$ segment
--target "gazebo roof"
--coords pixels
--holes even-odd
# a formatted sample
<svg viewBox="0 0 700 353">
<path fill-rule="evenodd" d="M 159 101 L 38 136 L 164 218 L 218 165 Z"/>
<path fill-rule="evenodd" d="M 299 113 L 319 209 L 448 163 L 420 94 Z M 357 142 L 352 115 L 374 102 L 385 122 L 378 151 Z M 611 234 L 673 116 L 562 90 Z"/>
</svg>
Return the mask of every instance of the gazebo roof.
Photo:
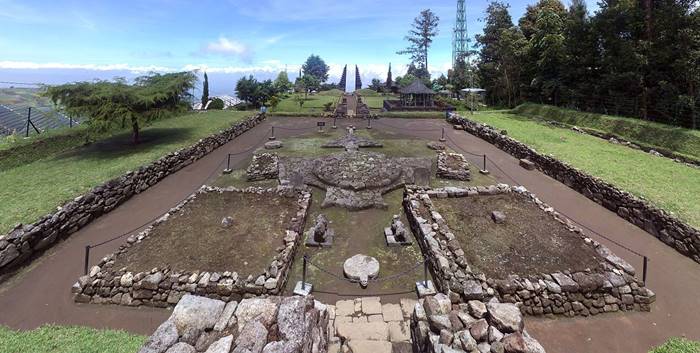
<svg viewBox="0 0 700 353">
<path fill-rule="evenodd" d="M 399 90 L 399 93 L 404 94 L 435 94 L 435 92 L 427 87 L 418 79 L 416 79 L 409 85 Z"/>
</svg>

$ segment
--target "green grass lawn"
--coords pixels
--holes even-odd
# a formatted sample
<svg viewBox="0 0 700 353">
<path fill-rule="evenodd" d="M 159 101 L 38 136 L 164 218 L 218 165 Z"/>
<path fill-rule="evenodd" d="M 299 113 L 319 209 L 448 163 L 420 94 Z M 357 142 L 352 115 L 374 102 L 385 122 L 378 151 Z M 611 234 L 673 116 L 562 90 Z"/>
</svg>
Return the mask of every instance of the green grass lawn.
<svg viewBox="0 0 700 353">
<path fill-rule="evenodd" d="M 294 99 L 294 95 L 290 95 L 289 97 L 283 99 L 271 113 L 273 114 L 277 112 L 324 112 L 324 104 L 329 102 L 333 104 L 334 107 L 340 97 L 339 95 L 333 95 L 317 94 L 315 95 L 308 95 L 302 108 Z"/>
<path fill-rule="evenodd" d="M 612 144 L 596 137 L 575 132 L 569 129 L 558 128 L 538 123 L 527 118 L 503 112 L 482 112 L 472 115 L 461 113 L 468 118 L 486 123 L 500 130 L 507 130 L 508 135 L 532 147 L 541 153 L 550 154 L 569 164 L 635 195 L 647 199 L 664 210 L 672 212 L 681 219 L 700 229 L 700 170 L 675 162 L 667 158 L 655 156 L 620 145 Z"/>
<path fill-rule="evenodd" d="M 194 144 L 200 139 L 229 127 L 234 123 L 252 115 L 252 112 L 228 111 L 212 111 L 205 113 L 195 113 L 158 121 L 143 129 L 141 135 L 142 142 L 138 145 L 132 145 L 130 133 L 124 132 L 89 145 L 56 152 L 47 144 L 38 144 L 35 153 L 43 158 L 9 168 L 0 170 L 0 221 L 0 234 L 6 233 L 17 223 L 30 223 L 50 212 L 63 203 L 110 179 L 149 163 L 172 151 Z M 0 163 L 12 163 L 6 161 Z"/>
<path fill-rule="evenodd" d="M 122 353 L 134 353 L 145 343 L 146 337 L 132 334 L 122 331 L 108 330 L 99 330 L 90 328 L 55 326 L 51 325 L 42 327 L 29 331 L 16 331 L 0 326 L 0 353 Z"/>
<path fill-rule="evenodd" d="M 657 347 L 650 351 L 650 353 L 700 353 L 700 342 L 696 341 L 692 341 L 684 338 L 677 338 L 675 337 L 670 339 L 662 345 Z"/>
<path fill-rule="evenodd" d="M 651 122 L 639 119 L 582 112 L 545 105 L 528 103 L 517 107 L 513 111 L 518 114 L 530 118 L 552 120 L 567 124 L 590 129 L 600 132 L 613 134 L 636 143 L 660 150 L 672 151 L 700 161 L 700 131 Z"/>
</svg>

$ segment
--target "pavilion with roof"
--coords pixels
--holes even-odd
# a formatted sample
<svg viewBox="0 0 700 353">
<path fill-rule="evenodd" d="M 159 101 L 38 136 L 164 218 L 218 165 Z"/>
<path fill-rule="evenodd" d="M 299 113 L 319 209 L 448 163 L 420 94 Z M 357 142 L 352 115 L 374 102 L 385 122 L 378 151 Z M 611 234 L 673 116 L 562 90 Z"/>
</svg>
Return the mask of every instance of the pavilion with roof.
<svg viewBox="0 0 700 353">
<path fill-rule="evenodd" d="M 399 89 L 400 99 L 401 105 L 405 107 L 434 107 L 434 97 L 436 93 L 431 89 L 425 86 L 421 80 L 417 79 L 407 86 Z"/>
</svg>

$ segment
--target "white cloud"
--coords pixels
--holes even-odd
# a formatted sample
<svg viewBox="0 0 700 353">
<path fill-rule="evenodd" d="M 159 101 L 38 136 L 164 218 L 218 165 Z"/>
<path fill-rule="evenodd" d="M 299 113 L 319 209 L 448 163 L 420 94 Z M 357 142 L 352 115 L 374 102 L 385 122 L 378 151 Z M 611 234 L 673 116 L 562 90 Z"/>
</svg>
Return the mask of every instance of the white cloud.
<svg viewBox="0 0 700 353">
<path fill-rule="evenodd" d="M 171 68 L 160 66 L 151 65 L 149 66 L 134 66 L 127 64 L 105 64 L 101 65 L 95 64 L 81 64 L 55 63 L 40 63 L 21 61 L 0 61 L 0 69 L 17 69 L 32 70 L 53 69 L 76 70 L 107 71 L 126 71 L 134 73 L 157 72 L 169 72 L 176 71 Z"/>
<path fill-rule="evenodd" d="M 227 56 L 237 56 L 247 61 L 252 55 L 252 50 L 248 46 L 241 42 L 236 40 L 231 39 L 221 36 L 215 41 L 207 43 L 206 45 L 202 47 L 202 52 Z"/>
</svg>

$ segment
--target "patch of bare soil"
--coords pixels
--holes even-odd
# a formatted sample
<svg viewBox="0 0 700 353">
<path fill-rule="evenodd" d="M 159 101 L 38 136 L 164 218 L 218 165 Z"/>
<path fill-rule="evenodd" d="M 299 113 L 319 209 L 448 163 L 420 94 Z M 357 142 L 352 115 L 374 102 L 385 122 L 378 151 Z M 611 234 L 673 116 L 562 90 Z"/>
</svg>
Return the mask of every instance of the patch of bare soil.
<svg viewBox="0 0 700 353">
<path fill-rule="evenodd" d="M 276 248 L 284 245 L 284 235 L 291 218 L 295 216 L 297 209 L 296 199 L 262 194 L 229 192 L 219 193 L 212 192 L 199 195 L 179 212 L 155 228 L 147 238 L 116 259 L 115 268 L 127 267 L 131 271 L 139 272 L 167 266 L 174 270 L 203 271 L 236 271 L 241 275 L 258 274 L 264 271 L 272 261 L 273 256 L 277 253 Z M 228 216 L 233 217 L 233 225 L 227 228 L 222 226 L 222 219 Z"/>
<path fill-rule="evenodd" d="M 492 278 L 506 278 L 509 274 L 528 275 L 543 273 L 551 273 L 567 270 L 581 270 L 599 267 L 602 260 L 592 248 L 585 244 L 580 235 L 570 232 L 565 225 L 558 222 L 543 211 L 535 204 L 516 194 L 503 194 L 501 195 L 440 199 L 434 199 L 433 203 L 446 220 L 448 225 L 459 241 L 468 262 L 474 270 L 482 272 Z M 496 225 L 491 216 L 492 211 L 502 211 L 506 217 L 505 222 Z"/>
</svg>

